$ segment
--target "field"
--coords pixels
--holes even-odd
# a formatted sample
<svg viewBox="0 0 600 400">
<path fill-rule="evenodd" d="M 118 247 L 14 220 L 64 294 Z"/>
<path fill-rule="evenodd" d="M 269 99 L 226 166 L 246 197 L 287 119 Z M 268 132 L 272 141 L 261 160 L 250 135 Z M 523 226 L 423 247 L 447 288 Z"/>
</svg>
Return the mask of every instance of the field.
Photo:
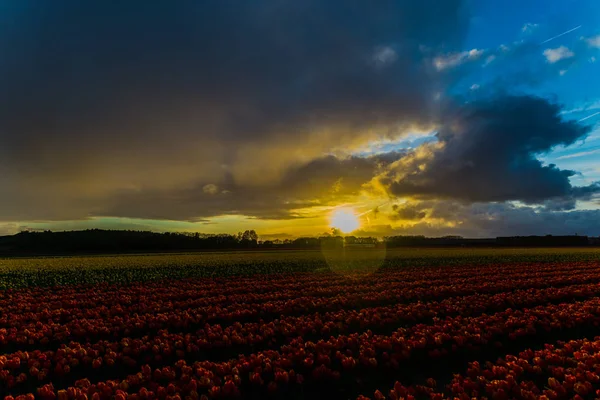
<svg viewBox="0 0 600 400">
<path fill-rule="evenodd" d="M 10 399 L 182 399 L 271 398 L 472 399 L 577 399 L 600 398 L 600 251 L 587 249 L 406 249 L 398 250 L 356 250 L 321 252 L 253 252 L 0 259 L 0 396 Z"/>
</svg>

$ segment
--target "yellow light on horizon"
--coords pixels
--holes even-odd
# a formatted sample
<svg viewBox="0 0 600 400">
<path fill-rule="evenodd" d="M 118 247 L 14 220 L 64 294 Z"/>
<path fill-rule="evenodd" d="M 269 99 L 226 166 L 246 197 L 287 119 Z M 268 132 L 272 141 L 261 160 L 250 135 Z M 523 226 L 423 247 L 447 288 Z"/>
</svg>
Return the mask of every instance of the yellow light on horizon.
<svg viewBox="0 0 600 400">
<path fill-rule="evenodd" d="M 354 209 L 350 208 L 340 208 L 333 210 L 330 216 L 330 227 L 338 229 L 344 233 L 349 233 L 359 228 L 360 226 L 360 221 L 358 216 Z"/>
</svg>

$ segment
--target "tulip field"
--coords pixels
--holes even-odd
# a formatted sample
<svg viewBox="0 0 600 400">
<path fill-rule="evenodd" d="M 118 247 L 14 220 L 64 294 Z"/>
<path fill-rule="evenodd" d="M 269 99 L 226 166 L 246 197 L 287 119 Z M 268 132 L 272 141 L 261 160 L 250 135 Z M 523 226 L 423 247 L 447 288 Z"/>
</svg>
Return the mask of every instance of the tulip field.
<svg viewBox="0 0 600 400">
<path fill-rule="evenodd" d="M 506 250 L 420 250 L 389 251 L 374 267 L 338 270 L 317 252 L 267 252 L 0 259 L 0 397 L 7 399 L 304 399 L 600 399 L 600 250 L 536 249 Z M 367 267 L 370 259 L 359 259 Z"/>
</svg>

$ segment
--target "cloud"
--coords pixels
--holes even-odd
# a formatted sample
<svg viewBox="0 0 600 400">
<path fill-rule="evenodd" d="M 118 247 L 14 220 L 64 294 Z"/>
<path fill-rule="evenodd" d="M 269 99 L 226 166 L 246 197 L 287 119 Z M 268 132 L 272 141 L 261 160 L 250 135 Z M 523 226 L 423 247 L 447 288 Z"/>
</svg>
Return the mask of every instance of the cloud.
<svg viewBox="0 0 600 400">
<path fill-rule="evenodd" d="M 385 0 L 374 7 L 366 2 L 330 1 L 283 2 L 276 0 L 249 2 L 233 8 L 223 2 L 151 2 L 142 7 L 132 2 L 70 2 L 59 0 L 30 7 L 27 1 L 17 2 L 4 17 L 12 22 L 0 25 L 0 104 L 0 221 L 50 221 L 83 220 L 103 216 L 190 221 L 226 214 L 266 219 L 304 218 L 303 209 L 322 209 L 355 199 L 377 181 L 391 196 L 439 197 L 457 199 L 465 202 L 519 200 L 541 204 L 551 199 L 579 199 L 585 196 L 568 182 L 575 172 L 541 164 L 536 157 L 557 145 L 566 145 L 586 135 L 586 128 L 558 119 L 559 107 L 538 98 L 497 95 L 490 100 L 465 103 L 455 90 L 472 69 L 488 63 L 487 72 L 505 62 L 521 69 L 520 57 L 533 55 L 555 76 L 564 63 L 545 64 L 539 44 L 514 44 L 496 50 L 464 49 L 469 13 L 461 0 Z M 347 156 L 375 141 L 397 141 L 408 132 L 437 130 L 437 142 L 415 145 L 415 149 L 363 157 Z M 426 222 L 421 209 L 398 208 L 395 221 Z M 478 80 L 477 96 L 489 96 L 487 83 Z M 534 71 L 527 75 L 532 81 L 546 75 Z M 513 89 L 512 80 L 503 89 Z"/>
<path fill-rule="evenodd" d="M 577 158 L 583 157 L 600 153 L 600 149 L 595 149 L 597 150 L 592 150 L 579 152 L 561 156 L 557 157 L 556 160 L 561 160 Z"/>
<path fill-rule="evenodd" d="M 555 165 L 544 165 L 536 156 L 550 152 L 557 145 L 567 146 L 586 136 L 591 129 L 575 122 L 562 120 L 560 116 L 561 107 L 541 98 L 525 96 L 504 96 L 474 102 L 462 106 L 454 113 L 449 115 L 437 133 L 438 143 L 425 145 L 390 165 L 388 170 L 376 179 L 376 183 L 383 186 L 391 195 L 400 197 L 409 196 L 428 198 L 450 198 L 473 202 L 518 200 L 531 203 L 543 201 L 551 198 L 578 195 L 578 188 L 572 186 L 569 179 L 576 172 L 568 170 L 562 170 Z"/>
<path fill-rule="evenodd" d="M 373 55 L 373 61 L 377 66 L 382 67 L 390 64 L 396 61 L 399 56 L 393 48 L 386 46 L 382 46 L 384 47 L 377 48 Z"/>
<path fill-rule="evenodd" d="M 390 214 L 390 218 L 392 221 L 397 220 L 421 220 L 427 217 L 427 213 L 425 210 L 421 209 L 418 204 L 406 204 L 400 205 L 394 204 L 392 207 L 393 212 Z"/>
<path fill-rule="evenodd" d="M 546 49 L 543 53 L 549 63 L 555 63 L 561 60 L 573 57 L 576 55 L 565 46 L 561 46 L 553 49 Z"/>
<path fill-rule="evenodd" d="M 433 61 L 434 65 L 437 70 L 443 70 L 449 68 L 456 67 L 466 62 L 477 60 L 484 54 L 484 50 L 478 49 L 472 49 L 472 50 L 453 53 L 435 57 Z"/>
<path fill-rule="evenodd" d="M 12 235 L 17 233 L 21 230 L 21 226 L 19 224 L 15 223 L 3 223 L 5 224 L 0 224 L 0 236 Z"/>
<path fill-rule="evenodd" d="M 530 33 L 537 29 L 539 26 L 539 24 L 533 23 L 526 23 L 522 26 L 521 31 L 524 33 Z"/>
<path fill-rule="evenodd" d="M 591 47 L 600 48 L 600 35 L 597 36 L 585 39 L 586 41 Z"/>
<path fill-rule="evenodd" d="M 496 59 L 496 55 L 492 55 L 494 54 L 487 56 L 483 65 L 484 67 L 490 64 Z"/>
<path fill-rule="evenodd" d="M 578 113 L 596 110 L 600 110 L 600 100 L 595 100 L 591 101 L 581 104 L 580 104 L 573 108 L 567 109 L 560 112 L 563 114 L 567 114 Z"/>
<path fill-rule="evenodd" d="M 219 189 L 217 185 L 213 184 L 207 184 L 202 187 L 202 189 L 203 193 L 213 195 L 217 195 L 215 194 L 219 193 Z"/>
<path fill-rule="evenodd" d="M 561 75 L 561 71 L 571 71 L 589 61 L 590 56 L 593 56 L 593 50 L 582 40 L 574 41 L 568 48 L 564 47 L 564 53 L 561 47 L 553 48 L 545 48 L 533 40 L 524 39 L 512 43 L 508 46 L 503 45 L 498 48 L 486 50 L 485 57 L 487 61 L 482 61 L 481 66 L 486 67 L 485 75 L 482 75 L 480 70 L 476 69 L 480 63 L 474 63 L 469 71 L 461 71 L 464 77 L 476 76 L 483 92 L 489 92 L 489 95 L 505 92 L 514 93 L 520 91 L 530 92 L 543 90 L 545 84 L 554 80 Z M 463 64 L 459 69 L 469 69 L 469 64 Z M 464 72 L 471 72 L 471 74 L 464 74 Z M 554 61 L 550 62 L 547 56 Z"/>
<path fill-rule="evenodd" d="M 230 186 L 275 186 L 294 165 L 310 162 L 339 145 L 351 149 L 379 136 L 401 136 L 408 128 L 429 127 L 437 117 L 439 105 L 432 96 L 450 85 L 432 67 L 418 46 L 425 45 L 433 52 L 458 50 L 467 29 L 468 16 L 461 0 L 437 1 L 385 0 L 376 7 L 360 2 L 310 0 L 301 2 L 260 1 L 232 7 L 224 2 L 153 2 L 140 7 L 132 2 L 88 2 L 76 4 L 60 0 L 29 7 L 27 1 L 19 2 L 2 16 L 12 23 L 0 24 L 0 81 L 0 181 L 3 192 L 0 201 L 2 218 L 55 220 L 86 218 L 103 212 L 133 193 L 160 193 L 165 197 L 197 188 L 211 183 L 236 193 L 220 182 L 231 180 Z M 146 215 L 162 215 L 159 208 Z"/>
<path fill-rule="evenodd" d="M 389 227 L 385 231 L 384 235 L 417 234 L 429 236 L 460 235 L 466 237 L 488 237 L 522 235 L 570 235 L 577 234 L 582 235 L 597 236 L 597 221 L 600 216 L 600 210 L 586 210 L 564 211 L 559 209 L 551 210 L 538 207 L 522 206 L 509 203 L 466 203 L 449 200 L 445 201 L 436 201 L 416 202 L 410 206 L 416 209 L 427 210 L 429 216 L 425 220 Z"/>
<path fill-rule="evenodd" d="M 297 211 L 304 208 L 333 206 L 347 200 L 353 200 L 371 179 L 405 154 L 401 152 L 391 152 L 385 154 L 362 157 L 353 156 L 342 158 L 331 155 L 317 158 L 305 163 L 299 163 L 287 169 L 280 180 L 259 186 L 251 183 L 238 182 L 231 176 L 217 183 L 219 190 L 212 190 L 212 184 L 199 185 L 195 187 L 167 191 L 154 189 L 123 191 L 109 200 L 109 204 L 96 215 L 107 215 L 125 217 L 196 221 L 199 218 L 228 214 L 252 216 L 263 219 L 291 219 L 304 217 Z"/>
<path fill-rule="evenodd" d="M 559 197 L 555 197 L 548 199 L 541 203 L 545 211 L 567 211 L 576 209 L 577 203 L 579 201 L 590 201 L 600 196 L 600 181 L 587 186 L 579 187 L 574 187 L 571 193 Z"/>
</svg>

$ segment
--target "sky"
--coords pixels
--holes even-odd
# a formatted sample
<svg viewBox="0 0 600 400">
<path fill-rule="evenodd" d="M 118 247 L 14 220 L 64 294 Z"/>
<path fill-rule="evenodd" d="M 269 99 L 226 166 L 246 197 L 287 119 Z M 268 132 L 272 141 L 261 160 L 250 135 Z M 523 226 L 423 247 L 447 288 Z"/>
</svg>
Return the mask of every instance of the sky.
<svg viewBox="0 0 600 400">
<path fill-rule="evenodd" d="M 354 235 L 409 235 L 487 237 L 506 235 L 559 234 L 600 235 L 600 3 L 596 0 L 419 0 L 385 0 L 375 3 L 356 0 L 164 1 L 160 2 L 0 0 L 0 235 L 28 229 L 69 230 L 95 228 L 232 233 L 254 228 L 263 239 L 319 235 L 329 230 L 331 214 L 342 208 L 356 215 L 361 225 Z"/>
</svg>

